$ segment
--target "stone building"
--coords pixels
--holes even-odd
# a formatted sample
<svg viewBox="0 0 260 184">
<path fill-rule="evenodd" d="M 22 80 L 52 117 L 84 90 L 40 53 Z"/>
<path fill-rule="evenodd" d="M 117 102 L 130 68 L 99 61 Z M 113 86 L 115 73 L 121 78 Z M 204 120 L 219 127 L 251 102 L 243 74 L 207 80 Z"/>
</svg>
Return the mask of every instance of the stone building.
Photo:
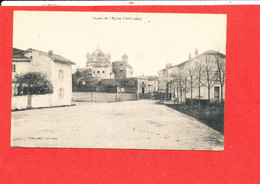
<svg viewBox="0 0 260 184">
<path fill-rule="evenodd" d="M 163 99 L 173 100 L 177 102 L 185 102 L 186 98 L 197 99 L 207 99 L 211 101 L 217 101 L 224 100 L 225 96 L 225 70 L 226 56 L 219 52 L 211 50 L 205 52 L 199 55 L 197 50 L 195 50 L 195 56 L 192 58 L 190 54 L 188 60 L 177 65 L 172 66 L 171 64 L 167 64 L 166 67 L 159 72 L 159 90 Z"/>
<path fill-rule="evenodd" d="M 134 76 L 134 70 L 130 64 L 128 62 L 128 56 L 125 54 L 124 54 L 121 61 L 116 61 L 112 63 L 113 73 L 115 74 L 115 78 L 129 78 Z"/>
<path fill-rule="evenodd" d="M 46 106 L 52 106 L 71 105 L 72 93 L 72 65 L 76 64 L 70 60 L 59 55 L 53 53 L 53 51 L 45 52 L 38 50 L 34 49 L 20 50 L 22 49 L 13 48 L 12 70 L 12 74 L 13 80 L 17 74 L 25 74 L 29 72 L 38 72 L 44 74 L 51 83 L 53 87 L 53 93 L 40 102 L 34 105 L 39 107 Z M 13 85 L 12 91 L 12 95 L 16 95 L 17 88 Z M 15 106 L 15 96 L 12 96 L 12 107 Z M 38 98 L 42 97 L 42 99 L 45 98 L 44 95 L 38 95 Z M 21 103 L 18 100 L 17 103 Z M 27 105 L 31 107 L 31 104 Z M 33 101 L 30 103 L 34 103 Z"/>
<path fill-rule="evenodd" d="M 87 55 L 86 69 L 91 69 L 92 71 L 92 77 L 95 77 L 101 79 L 110 79 L 114 78 L 114 74 L 112 70 L 111 57 L 110 53 L 106 53 L 100 50 L 100 48 L 96 48 L 98 49 L 92 53 L 87 53 Z"/>
<path fill-rule="evenodd" d="M 148 93 L 158 92 L 159 86 L 159 77 L 157 76 L 148 76 Z"/>
</svg>

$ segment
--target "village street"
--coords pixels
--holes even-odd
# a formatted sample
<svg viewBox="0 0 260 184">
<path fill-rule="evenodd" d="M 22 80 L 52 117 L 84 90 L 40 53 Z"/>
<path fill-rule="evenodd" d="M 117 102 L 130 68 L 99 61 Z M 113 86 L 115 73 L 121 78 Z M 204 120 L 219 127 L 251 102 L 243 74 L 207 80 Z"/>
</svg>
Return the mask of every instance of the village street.
<svg viewBox="0 0 260 184">
<path fill-rule="evenodd" d="M 111 103 L 90 103 L 84 102 L 78 103 L 74 106 L 53 108 L 37 109 L 12 112 L 12 133 L 11 142 L 13 147 L 44 147 L 87 148 L 124 148 L 147 149 L 200 150 L 223 150 L 224 140 L 223 135 L 198 121 L 179 112 L 150 100 L 141 100 L 137 101 L 130 101 Z"/>
</svg>

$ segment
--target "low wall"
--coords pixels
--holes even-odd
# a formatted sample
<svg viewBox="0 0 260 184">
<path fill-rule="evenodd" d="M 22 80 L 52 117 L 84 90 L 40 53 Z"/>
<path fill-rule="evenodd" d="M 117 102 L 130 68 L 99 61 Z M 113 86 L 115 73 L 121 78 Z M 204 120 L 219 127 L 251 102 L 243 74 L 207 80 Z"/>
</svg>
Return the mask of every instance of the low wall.
<svg viewBox="0 0 260 184">
<path fill-rule="evenodd" d="M 32 95 L 31 106 L 33 108 L 45 107 L 49 107 L 52 106 L 52 102 L 51 98 L 52 96 L 51 94 L 47 94 L 45 95 Z"/>
<path fill-rule="evenodd" d="M 128 93 L 118 93 L 120 94 L 112 93 L 111 93 L 93 92 L 73 92 L 73 94 L 72 101 L 77 102 L 110 102 L 125 101 L 136 100 L 136 94 Z"/>
<path fill-rule="evenodd" d="M 48 107 L 57 106 L 68 105 L 68 104 L 65 100 L 60 100 L 60 104 L 58 105 L 54 102 L 55 95 L 54 97 L 53 94 L 45 94 L 43 95 L 34 95 L 12 96 L 11 103 L 11 109 L 14 110 L 18 110 L 22 109 L 33 108 Z M 71 103 L 69 104 L 70 105 L 71 105 Z"/>
<path fill-rule="evenodd" d="M 28 106 L 28 97 L 26 96 L 12 96 L 11 103 L 11 108 L 12 110 L 19 109 L 26 109 Z"/>
</svg>

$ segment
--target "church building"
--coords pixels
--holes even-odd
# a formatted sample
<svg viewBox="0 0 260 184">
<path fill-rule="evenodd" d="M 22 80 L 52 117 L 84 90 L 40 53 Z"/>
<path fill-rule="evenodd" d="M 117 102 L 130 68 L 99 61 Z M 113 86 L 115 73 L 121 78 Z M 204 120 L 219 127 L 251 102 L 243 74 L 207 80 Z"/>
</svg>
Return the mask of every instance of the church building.
<svg viewBox="0 0 260 184">
<path fill-rule="evenodd" d="M 134 77 L 134 70 L 130 64 L 128 62 L 128 58 L 127 54 L 124 54 L 121 61 L 116 61 L 112 63 L 113 73 L 115 74 L 115 78 L 127 78 Z"/>
<path fill-rule="evenodd" d="M 92 77 L 98 78 L 101 79 L 112 79 L 114 78 L 114 74 L 112 70 L 111 57 L 110 53 L 106 53 L 100 50 L 100 48 L 96 48 L 98 49 L 92 53 L 87 53 L 87 58 L 86 69 L 91 69 L 92 71 Z"/>
</svg>

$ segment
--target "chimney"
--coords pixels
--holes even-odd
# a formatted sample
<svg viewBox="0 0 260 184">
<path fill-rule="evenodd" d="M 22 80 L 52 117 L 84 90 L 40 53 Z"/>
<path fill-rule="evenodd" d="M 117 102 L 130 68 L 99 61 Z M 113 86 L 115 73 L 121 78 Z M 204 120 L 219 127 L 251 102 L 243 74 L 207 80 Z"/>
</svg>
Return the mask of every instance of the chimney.
<svg viewBox="0 0 260 184">
<path fill-rule="evenodd" d="M 166 66 L 166 68 L 170 68 L 172 65 L 172 63 L 167 63 Z"/>
<path fill-rule="evenodd" d="M 51 50 L 50 49 L 48 54 L 50 55 L 53 55 L 53 51 Z"/>
<path fill-rule="evenodd" d="M 195 52 L 195 56 L 199 55 L 198 54 L 198 49 L 196 47 Z"/>
<path fill-rule="evenodd" d="M 189 59 L 191 59 L 191 53 L 189 53 Z"/>
</svg>

